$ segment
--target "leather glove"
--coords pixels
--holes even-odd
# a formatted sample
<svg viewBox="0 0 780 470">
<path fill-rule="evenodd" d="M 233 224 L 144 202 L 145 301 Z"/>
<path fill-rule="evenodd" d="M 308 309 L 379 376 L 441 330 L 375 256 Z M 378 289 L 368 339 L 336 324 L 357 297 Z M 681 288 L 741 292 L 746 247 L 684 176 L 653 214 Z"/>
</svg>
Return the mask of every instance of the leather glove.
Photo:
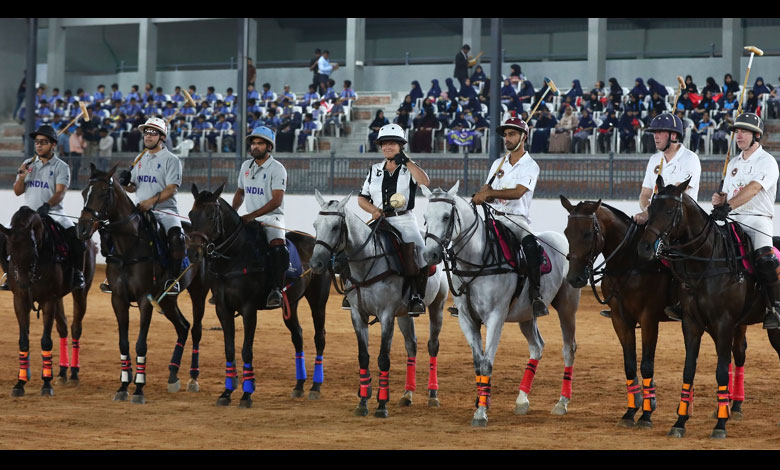
<svg viewBox="0 0 780 470">
<path fill-rule="evenodd" d="M 725 204 L 719 205 L 714 207 L 711 213 L 712 218 L 717 221 L 725 221 L 727 216 L 728 216 L 732 209 L 728 203 L 723 203 Z"/>
<path fill-rule="evenodd" d="M 131 172 L 128 170 L 124 170 L 120 173 L 119 178 L 119 184 L 122 186 L 127 186 L 130 184 L 131 178 Z"/>
<path fill-rule="evenodd" d="M 394 162 L 399 165 L 405 164 L 406 163 L 410 161 L 408 157 L 406 156 L 404 152 L 398 152 L 394 157 Z"/>
<path fill-rule="evenodd" d="M 48 215 L 49 211 L 50 211 L 50 207 L 49 203 L 44 203 L 42 206 L 37 209 L 37 213 L 41 215 Z"/>
</svg>

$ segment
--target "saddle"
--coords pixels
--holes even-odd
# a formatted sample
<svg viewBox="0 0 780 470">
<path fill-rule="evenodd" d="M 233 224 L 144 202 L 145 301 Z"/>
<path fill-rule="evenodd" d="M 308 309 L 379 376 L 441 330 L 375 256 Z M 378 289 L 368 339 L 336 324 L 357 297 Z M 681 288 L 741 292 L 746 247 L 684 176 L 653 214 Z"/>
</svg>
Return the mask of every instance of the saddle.
<svg viewBox="0 0 780 470">
<path fill-rule="evenodd" d="M 419 275 L 419 268 L 416 263 L 414 253 L 415 247 L 414 243 L 405 243 L 402 237 L 402 234 L 385 219 L 381 217 L 380 222 L 374 221 L 372 225 L 378 223 L 380 224 L 377 230 L 377 237 L 382 246 L 386 258 L 391 271 L 403 277 L 411 277 Z"/>
<path fill-rule="evenodd" d="M 498 246 L 500 252 L 506 261 L 521 274 L 526 265 L 525 256 L 520 240 L 518 240 L 515 234 L 502 223 L 491 216 L 488 222 L 488 241 Z M 542 255 L 541 274 L 544 275 L 552 272 L 552 267 L 550 259 L 544 247 L 540 244 Z"/>
<path fill-rule="evenodd" d="M 252 271 L 263 271 L 270 267 L 271 262 L 270 257 L 270 248 L 264 231 L 258 221 L 251 221 L 244 227 L 250 233 L 250 238 L 257 242 L 249 244 L 253 251 L 247 258 Z M 303 273 L 303 265 L 297 248 L 290 238 L 289 232 L 285 238 L 286 244 L 289 254 L 290 263 L 284 277 L 293 280 L 300 278 Z"/>
<path fill-rule="evenodd" d="M 65 238 L 64 229 L 48 215 L 41 215 L 44 228 L 44 237 L 39 252 L 43 260 L 48 260 L 47 256 L 52 256 L 54 261 L 58 263 L 62 263 L 68 259 L 69 251 L 69 247 Z M 64 264 L 69 265 L 69 263 Z"/>
<path fill-rule="evenodd" d="M 742 272 L 754 274 L 753 260 L 750 256 L 756 248 L 752 246 L 752 240 L 746 236 L 742 228 L 736 223 L 732 222 L 727 224 L 729 229 L 730 239 L 732 243 L 732 250 L 729 252 L 735 252 L 736 256 L 741 257 Z M 780 244 L 780 237 L 773 237 L 773 250 L 776 257 L 780 260 L 780 250 L 777 249 Z"/>
</svg>

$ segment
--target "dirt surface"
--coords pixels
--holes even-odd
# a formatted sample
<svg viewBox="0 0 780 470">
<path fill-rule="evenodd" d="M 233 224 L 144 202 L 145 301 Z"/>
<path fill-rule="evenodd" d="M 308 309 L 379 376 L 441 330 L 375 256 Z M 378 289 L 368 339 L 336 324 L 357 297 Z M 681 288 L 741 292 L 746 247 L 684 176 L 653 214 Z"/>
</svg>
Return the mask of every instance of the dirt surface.
<svg viewBox="0 0 780 470">
<path fill-rule="evenodd" d="M 412 407 L 398 407 L 404 386 L 406 354 L 401 333 L 396 329 L 392 349 L 390 417 L 385 420 L 373 417 L 378 387 L 379 324 L 370 328 L 371 369 L 374 391 L 367 417 L 353 417 L 358 386 L 357 345 L 348 312 L 340 310 L 341 297 L 332 293 L 328 306 L 325 378 L 320 401 L 289 398 L 295 382 L 294 351 L 279 310 L 260 314 L 255 342 L 255 369 L 257 384 L 253 409 L 238 409 L 239 390 L 229 408 L 214 406 L 224 387 L 224 340 L 212 305 L 207 307 L 200 353 L 200 393 L 167 393 L 167 367 L 175 342 L 174 327 L 161 315 L 155 314 L 150 331 L 145 406 L 112 401 L 120 373 L 117 327 L 108 295 L 99 292 L 102 270 L 94 278 L 82 339 L 80 386 L 55 386 L 55 397 L 41 398 L 40 319 L 31 324 L 31 378 L 23 398 L 9 396 L 17 374 L 18 334 L 10 292 L 0 292 L 0 312 L 5 326 L 0 332 L 0 418 L 2 425 L 1 449 L 524 449 L 780 449 L 780 437 L 777 382 L 780 377 L 778 358 L 759 324 L 749 327 L 745 385 L 744 420 L 730 422 L 726 441 L 714 441 L 707 438 L 715 422 L 710 416 L 716 407 L 715 354 L 712 340 L 703 339 L 695 388 L 695 408 L 684 440 L 664 437 L 675 421 L 683 368 L 684 350 L 680 323 L 661 324 L 655 376 L 659 406 L 654 415 L 654 429 L 646 430 L 617 428 L 616 424 L 627 404 L 621 348 L 609 320 L 598 315 L 600 309 L 589 290 L 583 291 L 577 322 L 578 349 L 573 374 L 573 395 L 567 416 L 554 416 L 549 413 L 559 397 L 563 372 L 560 329 L 555 311 L 540 320 L 540 329 L 547 345 L 530 395 L 531 411 L 525 416 L 513 415 L 514 403 L 528 356 L 527 344 L 518 327 L 506 325 L 494 367 L 492 401 L 487 429 L 475 429 L 470 426 L 476 395 L 472 355 L 456 320 L 445 313 L 439 357 L 440 408 L 426 406 L 428 321 L 423 317 L 417 321 L 418 349 L 417 389 Z M 307 396 L 314 364 L 313 325 L 306 302 L 300 304 L 308 373 Z M 187 341 L 180 379 L 187 382 L 191 344 Z M 133 358 L 139 318 L 131 314 L 131 353 Z M 191 302 L 186 294 L 179 305 L 191 320 Z M 55 329 L 54 373 L 58 370 L 58 342 Z M 244 332 L 239 318 L 237 324 L 237 352 Z M 71 301 L 66 299 L 66 311 L 70 319 Z"/>
</svg>

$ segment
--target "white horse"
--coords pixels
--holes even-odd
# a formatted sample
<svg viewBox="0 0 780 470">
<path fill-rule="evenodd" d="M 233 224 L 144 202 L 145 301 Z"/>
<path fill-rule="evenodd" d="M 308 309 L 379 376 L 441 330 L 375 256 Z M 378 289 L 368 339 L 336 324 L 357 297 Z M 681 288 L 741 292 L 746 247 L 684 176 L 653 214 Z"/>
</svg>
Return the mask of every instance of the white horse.
<svg viewBox="0 0 780 470">
<path fill-rule="evenodd" d="M 488 424 L 487 412 L 490 401 L 490 381 L 494 360 L 504 323 L 517 321 L 529 344 L 530 358 L 524 374 L 516 401 L 515 414 L 527 414 L 530 405 L 528 398 L 538 362 L 542 356 L 544 343 L 533 315 L 526 281 L 518 296 L 514 296 L 518 282 L 518 276 L 505 261 L 497 258 L 492 260 L 486 255 L 490 250 L 486 236 L 485 223 L 478 215 L 475 207 L 457 195 L 459 182 L 446 192 L 438 188 L 432 192 L 423 186 L 422 191 L 429 201 L 426 213 L 427 224 L 425 259 L 429 264 L 445 261 L 445 269 L 452 269 L 450 282 L 459 316 L 460 326 L 472 350 L 478 390 L 477 409 L 472 420 L 472 426 L 484 427 Z M 572 368 L 576 351 L 575 332 L 575 316 L 580 297 L 580 290 L 572 287 L 566 282 L 568 243 L 564 236 L 555 232 L 544 232 L 537 235 L 552 263 L 552 272 L 541 276 L 541 295 L 547 305 L 552 305 L 558 313 L 563 337 L 564 377 L 560 398 L 551 414 L 566 415 L 571 395 Z M 486 346 L 483 352 L 481 330 L 482 323 L 487 327 Z"/>
<path fill-rule="evenodd" d="M 350 271 L 349 287 L 347 295 L 350 303 L 352 323 L 357 336 L 360 372 L 359 403 L 354 415 L 363 416 L 368 415 L 367 401 L 371 396 L 368 343 L 369 316 L 373 315 L 381 325 L 382 337 L 378 363 L 380 371 L 378 401 L 375 417 L 388 417 L 386 404 L 389 399 L 389 385 L 390 351 L 396 316 L 404 338 L 408 356 L 405 392 L 399 404 L 403 406 L 411 405 L 413 393 L 416 387 L 416 361 L 417 343 L 413 319 L 408 316 L 408 296 L 404 290 L 404 279 L 391 271 L 381 243 L 372 229 L 354 213 L 344 208 L 352 194 L 339 201 L 325 201 L 318 191 L 314 193 L 322 209 L 314 223 L 317 238 L 310 265 L 314 273 L 321 273 L 330 268 L 332 257 L 337 253 L 346 253 Z M 434 275 L 428 279 L 424 301 L 428 309 L 430 328 L 428 350 L 430 359 L 429 378 L 429 406 L 439 406 L 437 369 L 438 339 L 442 324 L 442 313 L 447 296 L 447 284 L 439 265 Z"/>
</svg>

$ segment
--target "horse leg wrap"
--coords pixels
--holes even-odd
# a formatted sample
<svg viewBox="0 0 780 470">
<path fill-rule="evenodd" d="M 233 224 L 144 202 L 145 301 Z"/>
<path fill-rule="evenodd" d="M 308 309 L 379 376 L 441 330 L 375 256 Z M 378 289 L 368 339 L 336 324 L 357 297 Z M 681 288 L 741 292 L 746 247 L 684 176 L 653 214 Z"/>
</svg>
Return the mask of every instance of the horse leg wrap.
<svg viewBox="0 0 780 470">
<path fill-rule="evenodd" d="M 720 419 L 726 418 L 726 419 L 730 417 L 729 400 L 729 391 L 728 386 L 718 386 L 717 398 L 718 404 L 718 408 L 717 417 Z"/>
<path fill-rule="evenodd" d="M 180 367 L 183 354 L 184 346 L 182 343 L 177 342 L 169 365 L 169 369 L 174 368 L 178 370 Z"/>
<path fill-rule="evenodd" d="M 641 387 L 636 377 L 633 379 L 626 381 L 628 400 L 628 408 L 635 409 L 639 408 L 639 399 Z"/>
<path fill-rule="evenodd" d="M 389 401 L 389 371 L 380 371 L 379 378 L 379 386 L 378 401 L 382 402 L 383 401 Z"/>
<path fill-rule="evenodd" d="M 430 361 L 429 368 L 429 375 L 428 390 L 439 390 L 438 378 L 437 357 L 431 357 L 429 363 Z"/>
<path fill-rule="evenodd" d="M 730 398 L 736 401 L 744 401 L 745 397 L 744 388 L 744 366 L 740 367 L 735 367 L 733 378 L 733 382 L 730 386 L 731 393 Z"/>
<path fill-rule="evenodd" d="M 255 389 L 255 377 L 252 365 L 244 363 L 243 368 L 243 379 L 242 388 L 245 393 L 254 393 Z"/>
<path fill-rule="evenodd" d="M 405 391 L 416 391 L 416 357 L 408 357 L 407 360 L 406 378 L 405 385 Z"/>
<path fill-rule="evenodd" d="M 136 373 L 134 383 L 137 384 L 145 384 L 146 380 L 146 356 L 137 356 L 136 361 Z"/>
<path fill-rule="evenodd" d="M 490 397 L 491 391 L 490 376 L 476 376 L 477 392 L 478 394 L 476 406 L 489 408 L 490 404 Z"/>
<path fill-rule="evenodd" d="M 42 379 L 47 380 L 52 379 L 53 375 L 52 367 L 53 363 L 52 356 L 52 350 L 48 351 L 42 351 Z"/>
<path fill-rule="evenodd" d="M 70 364 L 67 345 L 67 338 L 60 338 L 60 345 L 59 366 L 67 368 L 71 365 Z"/>
<path fill-rule="evenodd" d="M 643 411 L 654 411 L 656 408 L 656 391 L 654 383 L 652 378 L 643 378 Z"/>
<path fill-rule="evenodd" d="M 371 383 L 371 377 L 369 371 L 366 369 L 360 369 L 360 383 L 358 395 L 361 398 L 370 398 L 372 394 Z"/>
<path fill-rule="evenodd" d="M 19 357 L 19 367 L 18 380 L 26 382 L 29 381 L 29 352 L 21 352 L 20 350 Z"/>
<path fill-rule="evenodd" d="M 314 383 L 324 383 L 324 379 L 323 356 L 315 356 L 315 362 L 313 380 Z"/>
<path fill-rule="evenodd" d="M 190 375 L 192 379 L 197 379 L 199 375 L 199 349 L 192 349 L 192 359 L 190 371 Z"/>
<path fill-rule="evenodd" d="M 225 386 L 226 390 L 234 391 L 237 387 L 237 374 L 235 364 L 231 362 L 226 362 L 226 379 Z"/>
<path fill-rule="evenodd" d="M 296 380 L 304 380 L 307 378 L 304 353 L 302 350 L 300 353 L 296 353 L 295 356 Z"/>
<path fill-rule="evenodd" d="M 692 384 L 688 384 L 684 383 L 682 387 L 681 396 L 681 400 L 679 405 L 677 414 L 682 417 L 684 416 L 688 416 L 692 414 L 693 404 L 694 392 Z"/>
<path fill-rule="evenodd" d="M 80 340 L 76 339 L 72 339 L 72 356 L 71 367 L 76 368 L 80 368 Z"/>
<path fill-rule="evenodd" d="M 519 387 L 519 389 L 529 395 L 534 380 L 539 360 L 535 359 L 529 359 Z"/>
<path fill-rule="evenodd" d="M 572 381 L 573 367 L 572 366 L 568 367 L 565 367 L 564 372 L 562 384 L 561 395 L 566 398 L 571 399 L 572 391 Z"/>
<path fill-rule="evenodd" d="M 132 368 L 129 356 L 125 355 L 120 355 L 121 370 L 120 381 L 123 383 L 129 383 L 132 373 Z"/>
</svg>

